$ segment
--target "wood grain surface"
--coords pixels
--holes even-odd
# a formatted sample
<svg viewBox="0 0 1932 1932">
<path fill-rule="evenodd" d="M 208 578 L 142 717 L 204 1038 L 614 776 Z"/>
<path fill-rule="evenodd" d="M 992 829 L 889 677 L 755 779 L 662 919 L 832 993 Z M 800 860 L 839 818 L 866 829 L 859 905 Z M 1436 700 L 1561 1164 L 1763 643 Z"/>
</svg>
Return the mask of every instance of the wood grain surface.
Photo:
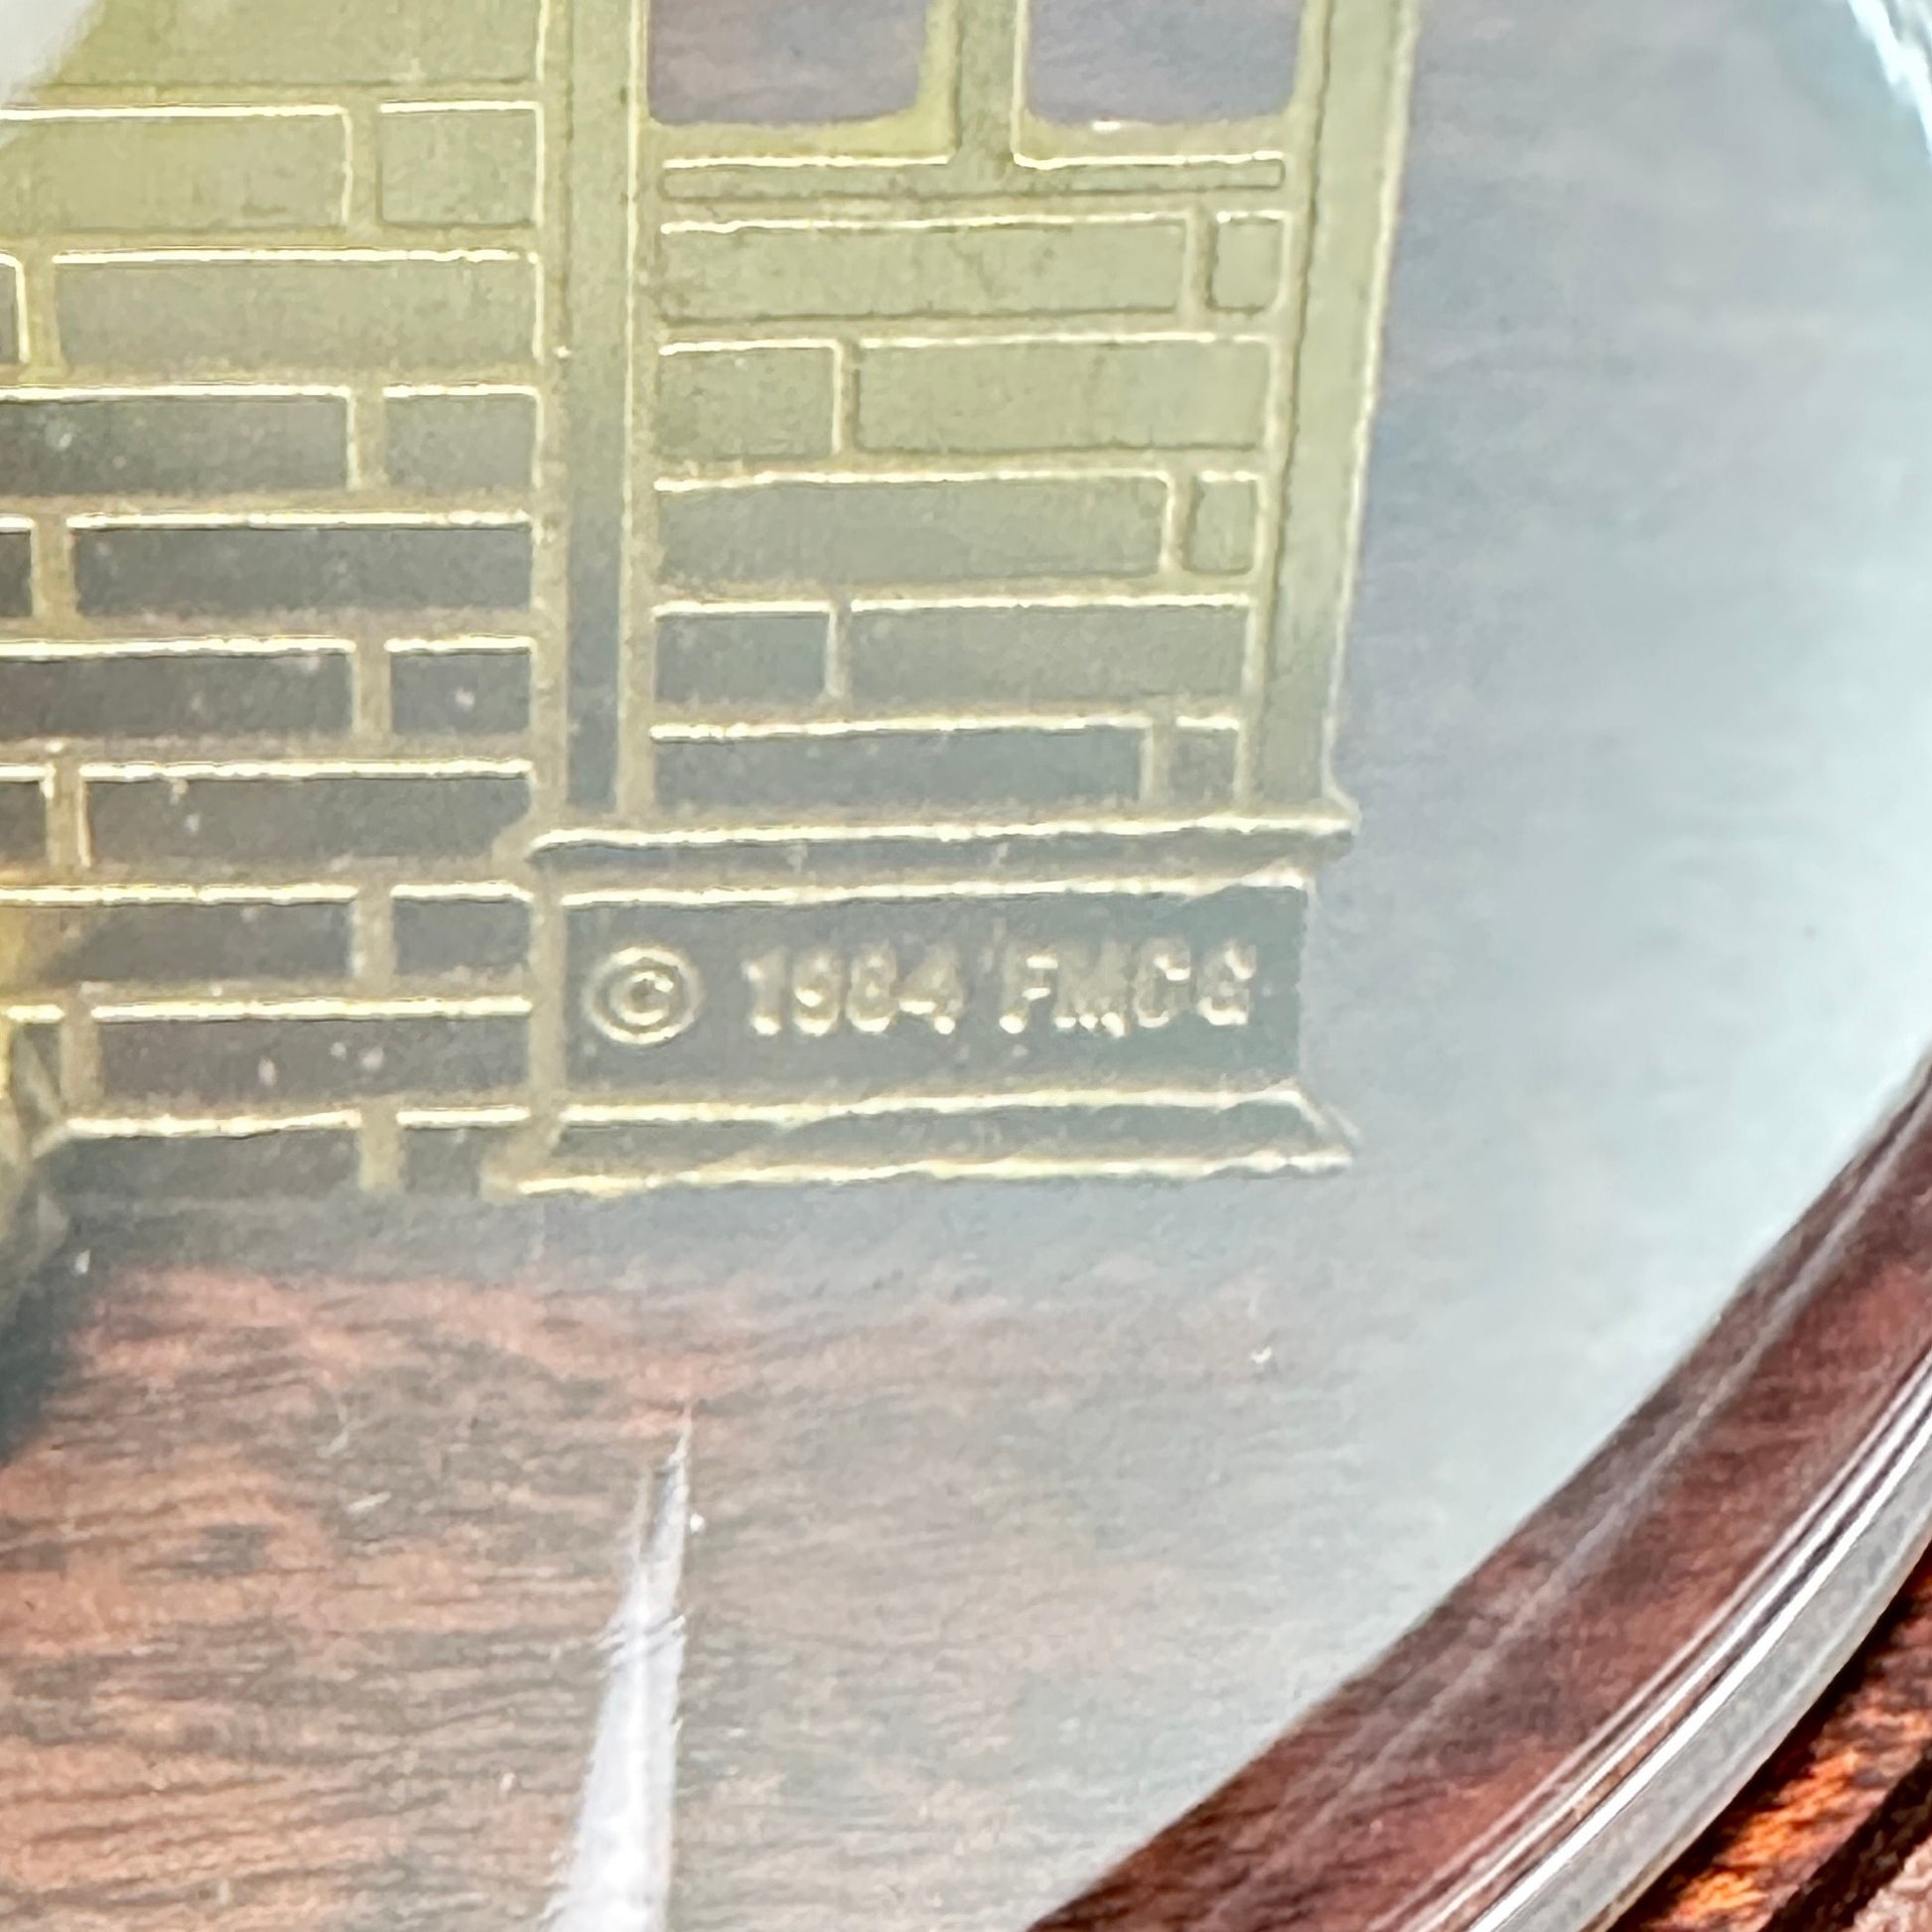
<svg viewBox="0 0 1932 1932">
<path fill-rule="evenodd" d="M 1618 1932 L 1794 1932 L 1798 1927 L 1890 1926 L 1898 1911 L 1909 1913 L 1897 1927 L 1932 1923 L 1932 1900 L 1921 1872 L 1903 1876 L 1915 1848 L 1932 1830 L 1932 1564 L 1922 1564 L 1890 1613 L 1808 1719 L 1731 1806 L 1623 1921 Z M 1875 1898 L 1899 1884 L 1891 1919 L 1863 1916 Z"/>
<path fill-rule="evenodd" d="M 240 1932 L 376 1932 L 536 1925 L 568 1846 L 607 1668 L 598 1639 L 621 1597 L 641 1486 L 702 1377 L 640 1345 L 632 1311 L 595 1296 L 556 1299 L 467 1282 L 273 1281 L 236 1270 L 116 1268 L 103 1260 L 93 1274 L 112 1292 L 44 1297 L 8 1361 L 12 1456 L 0 1484 L 0 1923 L 75 1932 L 173 1932 L 214 1924 Z"/>
<path fill-rule="evenodd" d="M 1807 1515 L 1868 1455 L 1899 1396 L 1932 1364 L 1932 1074 L 1748 1283 L 1708 1339 L 1603 1452 L 1415 1632 L 1195 1810 L 1042 1926 L 1040 1932 L 1177 1932 L 1211 1923 L 1220 1932 L 1474 1925 L 1495 1902 L 1557 1867 L 1596 1832 L 1616 1832 L 1624 1805 L 1662 1765 L 1696 1716 L 1699 1679 L 1776 1595 L 1775 1562 Z M 1592 1910 L 1587 1897 L 1568 1907 L 1579 1921 Z"/>
<path fill-rule="evenodd" d="M 0 1921 L 65 1931 L 466 1932 L 541 1921 L 569 1855 L 612 1662 L 600 1643 L 635 1567 L 642 1493 L 692 1414 L 723 1457 L 772 1451 L 744 1422 L 774 1370 L 771 1339 L 713 1315 L 694 1330 L 524 1221 L 525 1249 L 481 1269 L 456 1225 L 398 1247 L 341 1232 L 341 1259 L 249 1266 L 246 1230 L 195 1257 L 140 1229 L 79 1253 L 32 1304 L 8 1357 L 0 1504 Z M 1794 1524 L 1873 1456 L 1882 1422 L 1932 1358 L 1932 1079 L 1926 1082 L 1749 1284 L 1708 1342 L 1606 1451 L 1411 1637 L 1097 1888 L 1043 1923 L 1054 1932 L 1467 1925 L 1641 1777 L 1771 1593 Z M 1767 1774 L 1778 1801 L 1736 1814 L 1645 1908 L 1631 1932 L 1759 1932 L 1873 1899 L 1932 1811 L 1932 1571 L 1840 1700 Z M 774 1358 L 825 1389 L 817 1414 L 876 1404 L 900 1341 L 858 1333 Z M 816 1643 L 878 1644 L 836 1556 L 800 1538 L 802 1601 L 826 1589 Z M 935 1303 L 921 1325 L 934 1374 L 1011 1373 L 985 1332 Z M 931 1802 L 954 1806 L 975 1789 L 909 1742 L 897 1762 L 852 1760 L 837 1787 L 862 1804 L 867 1777 L 925 1779 Z M 739 1790 L 729 1775 L 699 1776 L 686 1850 L 729 1858 Z M 824 1686 L 801 1678 L 789 1713 L 747 1709 L 780 1777 L 784 1726 L 824 1727 Z M 776 1505 L 810 1527 L 813 1458 L 798 1452 Z M 749 1577 L 723 1596 L 753 1628 L 773 1614 Z M 894 1578 L 875 1564 L 858 1578 L 884 1599 Z"/>
</svg>

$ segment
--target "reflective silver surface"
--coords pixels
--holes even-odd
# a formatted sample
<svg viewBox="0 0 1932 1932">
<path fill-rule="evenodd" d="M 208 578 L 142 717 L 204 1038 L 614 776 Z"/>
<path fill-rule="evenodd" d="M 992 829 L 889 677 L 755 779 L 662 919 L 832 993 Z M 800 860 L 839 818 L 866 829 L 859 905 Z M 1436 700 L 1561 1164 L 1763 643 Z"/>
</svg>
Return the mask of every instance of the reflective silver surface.
<svg viewBox="0 0 1932 1932">
<path fill-rule="evenodd" d="M 730 1252 L 781 1251 L 770 1403 L 736 1427 L 696 1485 L 727 1511 L 696 1543 L 681 1889 L 686 1924 L 812 1923 L 835 1905 L 904 1924 L 1012 1925 L 1169 1817 L 1425 1609 L 1596 1445 L 1704 1326 L 1744 1268 L 1844 1158 L 1923 1048 L 1932 922 L 1927 428 L 1932 427 L 1927 184 L 1913 129 L 1884 99 L 1854 33 L 1828 9 L 1774 14 L 1711 0 L 1590 10 L 1439 1 L 1427 17 L 1340 772 L 1365 809 L 1362 839 L 1318 898 L 1309 990 L 1310 1073 L 1360 1133 L 1354 1171 L 1317 1190 L 982 1194 L 754 1208 Z M 675 1211 L 650 1222 L 660 1257 L 638 1279 L 695 1281 L 716 1225 Z M 811 1384 L 841 1346 L 871 1350 L 879 1393 L 829 1422 Z M 938 1337 L 892 1303 L 937 1253 L 957 1310 Z"/>
</svg>

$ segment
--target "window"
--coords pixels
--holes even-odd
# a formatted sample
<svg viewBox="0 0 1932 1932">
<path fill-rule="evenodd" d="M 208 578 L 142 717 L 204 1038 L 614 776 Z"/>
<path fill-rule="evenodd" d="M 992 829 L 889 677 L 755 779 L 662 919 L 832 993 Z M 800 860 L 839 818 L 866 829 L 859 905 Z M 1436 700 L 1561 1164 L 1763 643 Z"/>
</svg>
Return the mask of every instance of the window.
<svg viewBox="0 0 1932 1932">
<path fill-rule="evenodd" d="M 1300 22 L 1300 0 L 1033 0 L 1029 87 L 1032 110 L 1045 121 L 1070 125 L 1212 122 L 1263 117 L 1284 109 L 1292 92 Z"/>
<path fill-rule="evenodd" d="M 794 126 L 875 120 L 906 110 L 916 102 L 926 30 L 927 0 L 652 0 L 649 69 L 651 111 L 660 122 Z"/>
</svg>

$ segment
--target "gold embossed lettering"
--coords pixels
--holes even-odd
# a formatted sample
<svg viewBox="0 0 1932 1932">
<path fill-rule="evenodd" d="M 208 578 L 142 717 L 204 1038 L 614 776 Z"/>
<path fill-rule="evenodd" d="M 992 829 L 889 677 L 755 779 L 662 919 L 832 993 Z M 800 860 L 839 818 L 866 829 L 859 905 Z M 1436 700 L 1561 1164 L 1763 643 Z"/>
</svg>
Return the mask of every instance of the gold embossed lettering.
<svg viewBox="0 0 1932 1932">
<path fill-rule="evenodd" d="M 841 1017 L 845 985 L 845 963 L 839 954 L 828 949 L 816 949 L 799 955 L 794 964 L 791 985 L 793 1026 L 805 1037 L 827 1037 L 837 1031 Z"/>
<path fill-rule="evenodd" d="M 958 954 L 953 947 L 944 945 L 931 948 L 906 980 L 899 994 L 899 1010 L 908 1017 L 926 1020 L 936 1035 L 949 1035 L 954 1033 L 968 1003 Z"/>
<path fill-rule="evenodd" d="M 819 948 L 795 956 L 780 948 L 742 963 L 749 994 L 748 1020 L 752 1032 L 760 1038 L 775 1039 L 790 1032 L 809 1038 L 829 1037 L 844 1027 L 861 1035 L 878 1037 L 891 1032 L 901 1019 L 923 1021 L 940 1036 L 954 1034 L 967 1005 L 967 990 L 957 950 L 948 944 L 928 947 L 902 979 L 899 953 L 891 943 L 879 942 L 861 946 L 849 955 L 833 948 Z"/>
<path fill-rule="evenodd" d="M 1093 948 L 1066 948 L 1061 950 L 1053 1023 L 1056 1031 L 1100 1033 L 1114 1038 L 1124 1038 L 1129 1031 L 1130 976 L 1127 951 L 1117 941 L 1108 940 Z"/>
<path fill-rule="evenodd" d="M 1008 947 L 1003 958 L 1001 1028 L 1012 1035 L 1024 1035 L 1031 1026 L 1035 1010 L 1055 999 L 1060 962 L 1059 954 L 1053 949 L 1018 944 Z"/>
<path fill-rule="evenodd" d="M 776 1037 L 784 1032 L 784 999 L 788 986 L 787 955 L 780 949 L 745 962 L 744 970 L 752 1000 L 750 1022 L 753 1032 L 762 1037 Z"/>
<path fill-rule="evenodd" d="M 852 960 L 847 993 L 847 1017 L 852 1029 L 863 1035 L 877 1035 L 889 1032 L 898 1017 L 898 962 L 895 950 L 887 944 L 862 948 Z"/>
<path fill-rule="evenodd" d="M 1143 1031 L 1160 1031 L 1186 1013 L 1191 1003 L 1193 974 L 1191 952 L 1184 939 L 1163 937 L 1149 941 L 1140 948 L 1135 967 L 1133 1010 L 1136 1026 Z"/>
<path fill-rule="evenodd" d="M 1252 1022 L 1259 963 L 1256 947 L 1244 941 L 1230 940 L 1212 950 L 1202 961 L 1196 1011 L 1211 1026 L 1222 1028 L 1245 1028 Z"/>
</svg>

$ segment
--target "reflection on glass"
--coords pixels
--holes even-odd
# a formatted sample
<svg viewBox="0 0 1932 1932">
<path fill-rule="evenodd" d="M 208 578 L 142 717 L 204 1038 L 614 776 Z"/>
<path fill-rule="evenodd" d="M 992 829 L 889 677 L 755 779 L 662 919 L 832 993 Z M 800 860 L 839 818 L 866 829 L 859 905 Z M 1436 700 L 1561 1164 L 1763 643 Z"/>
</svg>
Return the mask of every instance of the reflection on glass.
<svg viewBox="0 0 1932 1932">
<path fill-rule="evenodd" d="M 91 0 L 0 0 L 0 106 L 25 93 L 29 86 L 53 69 L 59 59 L 72 44 L 91 9 Z"/>
<path fill-rule="evenodd" d="M 925 31 L 926 0 L 652 0 L 649 65 L 651 108 L 658 120 L 674 123 L 729 122 L 770 125 L 863 121 L 903 111 L 916 99 Z"/>
<path fill-rule="evenodd" d="M 1033 0 L 1029 95 L 1034 111 L 1048 121 L 1069 124 L 1120 122 L 1166 123 L 1252 118 L 1280 111 L 1293 88 L 1301 0 Z"/>
</svg>

